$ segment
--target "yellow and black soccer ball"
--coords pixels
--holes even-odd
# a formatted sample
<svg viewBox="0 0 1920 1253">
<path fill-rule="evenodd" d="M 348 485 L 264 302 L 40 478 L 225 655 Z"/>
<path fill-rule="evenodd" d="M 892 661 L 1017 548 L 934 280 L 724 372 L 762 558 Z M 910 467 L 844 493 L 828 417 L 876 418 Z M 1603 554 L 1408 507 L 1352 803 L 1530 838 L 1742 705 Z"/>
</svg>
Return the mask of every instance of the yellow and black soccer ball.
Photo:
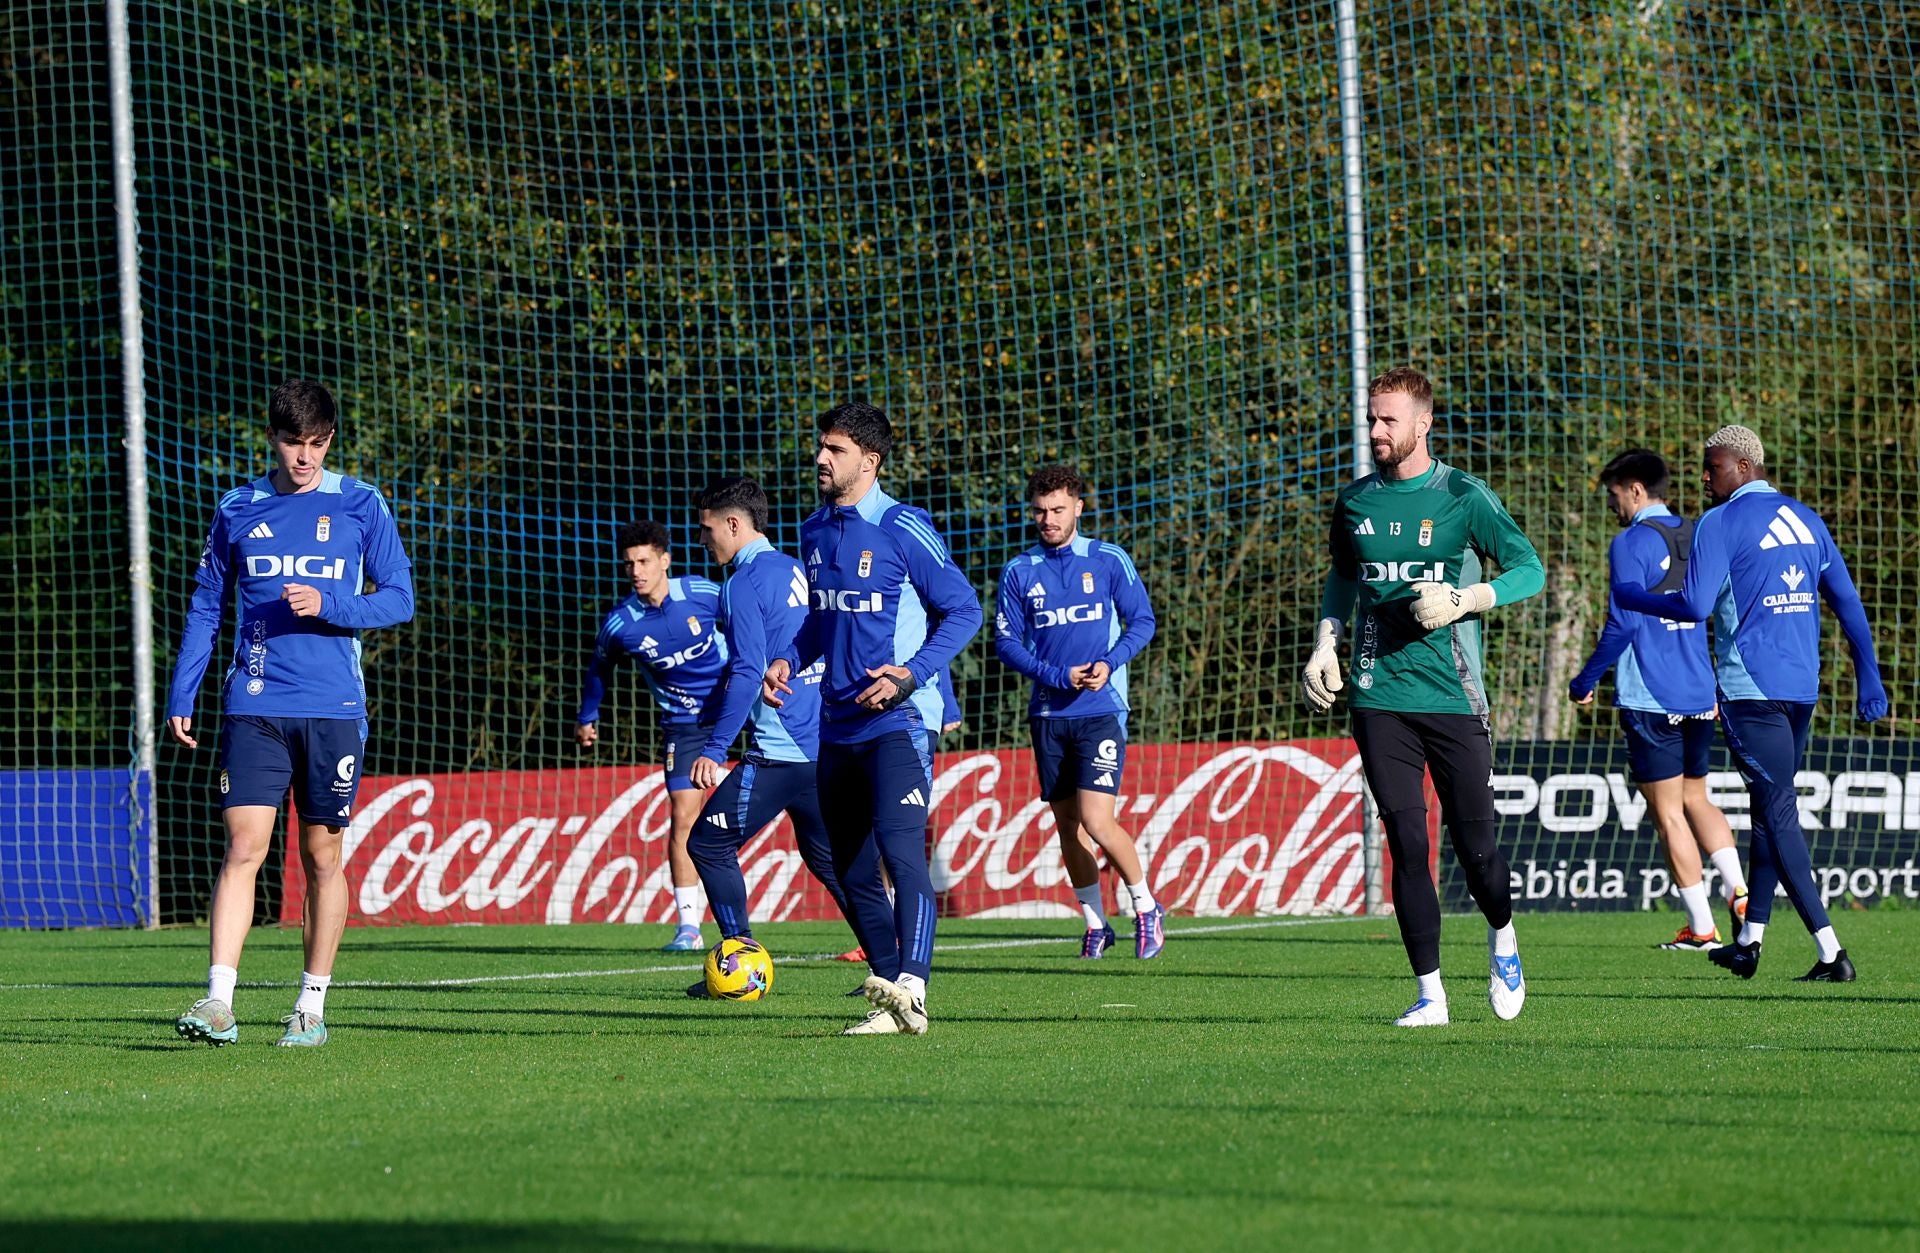
<svg viewBox="0 0 1920 1253">
<path fill-rule="evenodd" d="M 706 987 L 711 998 L 740 1001 L 756 1000 L 769 994 L 773 986 L 774 967 L 771 957 L 763 947 L 749 937 L 724 938 L 708 951 L 704 965 Z"/>
</svg>

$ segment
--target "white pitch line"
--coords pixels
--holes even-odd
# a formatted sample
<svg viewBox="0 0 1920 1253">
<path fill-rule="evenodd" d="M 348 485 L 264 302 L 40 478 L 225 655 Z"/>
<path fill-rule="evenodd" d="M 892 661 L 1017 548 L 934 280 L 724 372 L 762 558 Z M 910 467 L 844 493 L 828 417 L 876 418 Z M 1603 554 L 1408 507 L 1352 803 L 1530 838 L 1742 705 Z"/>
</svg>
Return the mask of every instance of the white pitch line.
<svg viewBox="0 0 1920 1253">
<path fill-rule="evenodd" d="M 341 988 L 390 989 L 453 987 L 503 983 L 617 977 L 669 973 L 685 973 L 699 967 L 682 963 L 641 967 L 572 971 L 552 971 L 424 980 L 336 980 L 329 986 Z M 1365 916 L 1334 915 L 1184 927 L 1166 929 L 1169 936 L 1179 936 L 1304 927 L 1331 923 L 1368 921 Z M 1049 937 L 936 945 L 935 954 L 1058 945 L 1068 942 L 1064 937 Z M 0 991 L 41 990 L 80 990 L 98 985 L 77 983 L 38 983 L 34 984 L 0 984 Z M 237 986 L 253 989 L 297 988 L 298 981 L 248 981 Z M 780 964 L 829 962 L 837 959 L 830 954 L 781 957 Z"/>
</svg>

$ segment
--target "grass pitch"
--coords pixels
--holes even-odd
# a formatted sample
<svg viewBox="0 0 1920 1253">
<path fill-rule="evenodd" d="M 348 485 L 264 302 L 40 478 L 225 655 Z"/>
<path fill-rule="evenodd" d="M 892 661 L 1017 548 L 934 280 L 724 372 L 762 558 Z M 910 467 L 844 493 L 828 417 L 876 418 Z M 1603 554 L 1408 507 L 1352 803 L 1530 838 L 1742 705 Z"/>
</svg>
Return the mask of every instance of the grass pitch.
<svg viewBox="0 0 1920 1253">
<path fill-rule="evenodd" d="M 696 958 L 657 954 L 664 928 L 422 928 L 350 931 L 338 975 L 327 1009 L 334 1040 L 320 1051 L 274 1049 L 300 966 L 297 933 L 257 930 L 244 965 L 237 1001 L 241 1041 L 219 1051 L 178 1041 L 170 1022 L 200 992 L 205 932 L 0 934 L 0 1248 L 617 1249 L 1404 1247 L 1920 1246 L 1920 912 L 1845 913 L 1838 921 L 1862 978 L 1844 987 L 1793 984 L 1812 959 L 1811 942 L 1782 907 L 1758 979 L 1743 984 L 1696 954 L 1656 952 L 1674 915 L 1522 916 L 1519 926 L 1531 997 L 1516 1023 L 1494 1021 L 1485 999 L 1484 929 L 1475 918 L 1448 919 L 1444 959 L 1455 1022 L 1444 1030 L 1391 1029 L 1412 988 L 1390 921 L 1174 920 L 1164 957 L 1143 965 L 1126 942 L 1100 963 L 1077 960 L 1077 923 L 944 923 L 925 1038 L 838 1038 L 865 1005 L 841 996 L 864 972 L 840 963 L 796 959 L 846 946 L 843 927 L 798 923 L 756 930 L 779 961 L 775 995 L 758 1005 L 688 1002 Z"/>
</svg>

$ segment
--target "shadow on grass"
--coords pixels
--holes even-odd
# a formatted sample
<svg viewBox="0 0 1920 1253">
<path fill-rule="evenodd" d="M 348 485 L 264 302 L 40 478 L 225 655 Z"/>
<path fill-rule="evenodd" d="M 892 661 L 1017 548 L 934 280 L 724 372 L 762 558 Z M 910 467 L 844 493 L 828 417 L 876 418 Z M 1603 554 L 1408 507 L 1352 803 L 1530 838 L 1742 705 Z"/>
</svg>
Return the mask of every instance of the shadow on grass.
<svg viewBox="0 0 1920 1253">
<path fill-rule="evenodd" d="M 203 1250 L 209 1248 L 319 1247 L 383 1253 L 422 1253 L 426 1250 L 457 1249 L 496 1253 L 508 1250 L 622 1250 L 673 1251 L 802 1249 L 806 1246 L 674 1240 L 618 1228 L 548 1223 L 289 1221 L 196 1219 L 191 1221 L 57 1219 L 53 1220 L 0 1220 L 0 1247 L 20 1249 L 43 1248 L 101 1251 Z"/>
</svg>

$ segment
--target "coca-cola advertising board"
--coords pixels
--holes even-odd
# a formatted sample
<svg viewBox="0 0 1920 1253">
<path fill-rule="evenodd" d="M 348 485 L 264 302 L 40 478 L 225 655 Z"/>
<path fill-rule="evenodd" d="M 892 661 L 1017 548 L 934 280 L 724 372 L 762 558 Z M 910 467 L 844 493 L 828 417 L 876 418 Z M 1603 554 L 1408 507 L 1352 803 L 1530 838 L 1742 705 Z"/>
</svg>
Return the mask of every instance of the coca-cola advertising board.
<svg viewBox="0 0 1920 1253">
<path fill-rule="evenodd" d="M 483 923 L 666 922 L 674 918 L 666 851 L 670 812 L 661 772 L 650 766 L 366 778 L 344 846 L 352 920 L 359 923 Z M 1277 743 L 1130 746 L 1120 815 L 1137 841 L 1157 898 L 1174 912 L 1196 915 L 1358 913 L 1364 906 L 1362 787 L 1358 758 L 1350 739 Z M 941 754 L 936 761 L 928 839 L 933 881 L 949 917 L 1045 917 L 1077 914 L 1058 850 L 1051 811 L 1038 797 L 1030 755 L 1020 750 Z M 752 918 L 769 921 L 837 918 L 831 899 L 807 874 L 784 818 L 741 848 Z M 305 881 L 297 856 L 288 856 L 282 920 L 299 919 Z"/>
</svg>

